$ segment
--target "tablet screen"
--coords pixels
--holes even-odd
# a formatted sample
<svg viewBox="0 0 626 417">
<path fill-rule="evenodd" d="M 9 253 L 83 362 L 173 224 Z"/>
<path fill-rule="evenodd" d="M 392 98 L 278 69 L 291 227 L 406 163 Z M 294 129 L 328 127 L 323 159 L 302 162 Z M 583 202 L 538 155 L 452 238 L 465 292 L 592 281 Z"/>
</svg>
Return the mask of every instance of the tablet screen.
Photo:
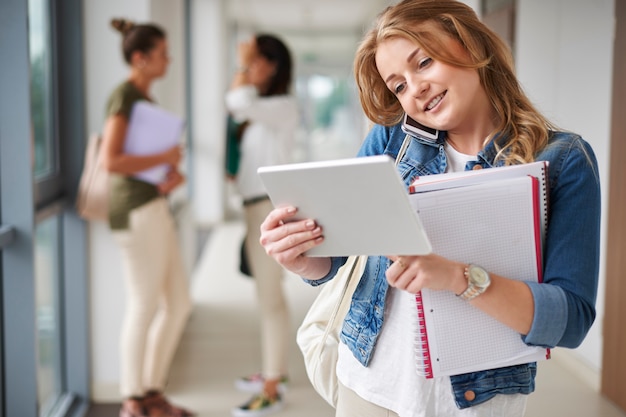
<svg viewBox="0 0 626 417">
<path fill-rule="evenodd" d="M 417 255 L 430 253 L 431 245 L 419 219 L 409 201 L 406 188 L 397 172 L 393 159 L 385 155 L 260 167 L 258 172 L 274 207 L 292 205 L 298 208 L 297 219 L 312 218 L 322 227 L 325 238 L 323 243 L 306 253 L 310 256 L 390 255 Z"/>
</svg>

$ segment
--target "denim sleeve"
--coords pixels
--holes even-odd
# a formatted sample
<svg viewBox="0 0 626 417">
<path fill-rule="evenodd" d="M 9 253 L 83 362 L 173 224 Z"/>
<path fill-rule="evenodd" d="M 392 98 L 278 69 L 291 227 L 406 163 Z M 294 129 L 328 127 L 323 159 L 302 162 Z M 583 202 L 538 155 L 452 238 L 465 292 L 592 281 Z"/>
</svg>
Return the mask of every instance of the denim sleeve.
<svg viewBox="0 0 626 417">
<path fill-rule="evenodd" d="M 542 284 L 530 284 L 535 306 L 534 317 L 530 332 L 522 338 L 527 344 L 550 347 L 559 346 L 574 348 L 580 345 L 594 321 L 596 312 L 595 307 L 598 282 L 600 247 L 600 187 L 596 160 L 592 150 L 579 136 L 572 141 L 556 144 L 557 150 L 549 149 L 545 152 L 550 162 L 549 219 L 544 250 L 544 272 Z"/>
<path fill-rule="evenodd" d="M 327 275 L 317 280 L 309 280 L 305 278 L 301 277 L 304 282 L 312 286 L 318 286 L 332 279 L 337 273 L 340 268 L 344 265 L 347 260 L 347 257 L 331 257 L 331 266 L 330 270 Z"/>
<path fill-rule="evenodd" d="M 384 154 L 390 139 L 391 133 L 394 128 L 385 127 L 380 125 L 374 125 L 370 130 L 357 154 L 358 157 L 367 156 L 380 155 Z"/>
</svg>

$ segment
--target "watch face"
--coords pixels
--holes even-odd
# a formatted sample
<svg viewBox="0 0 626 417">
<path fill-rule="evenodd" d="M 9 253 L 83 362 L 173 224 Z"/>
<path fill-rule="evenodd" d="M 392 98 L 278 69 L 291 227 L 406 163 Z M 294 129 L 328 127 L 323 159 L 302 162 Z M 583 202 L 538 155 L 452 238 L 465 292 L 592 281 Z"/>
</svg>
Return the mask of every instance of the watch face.
<svg viewBox="0 0 626 417">
<path fill-rule="evenodd" d="M 472 266 L 472 267 L 469 272 L 471 277 L 474 284 L 478 286 L 482 286 L 486 285 L 490 282 L 490 278 L 488 273 L 483 269 L 478 267 Z"/>
</svg>

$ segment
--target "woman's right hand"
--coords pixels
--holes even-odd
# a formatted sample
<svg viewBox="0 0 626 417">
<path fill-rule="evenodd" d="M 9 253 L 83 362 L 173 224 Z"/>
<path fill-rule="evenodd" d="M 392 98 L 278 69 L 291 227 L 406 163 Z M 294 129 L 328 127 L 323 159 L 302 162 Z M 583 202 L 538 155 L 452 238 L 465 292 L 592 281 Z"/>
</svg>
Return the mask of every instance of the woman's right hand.
<svg viewBox="0 0 626 417">
<path fill-rule="evenodd" d="M 243 41 L 238 44 L 237 55 L 238 53 L 238 61 L 241 68 L 248 68 L 252 62 L 257 51 L 256 46 L 256 39 L 253 37 L 247 41 Z"/>
<path fill-rule="evenodd" d="M 181 160 L 183 155 L 183 150 L 181 145 L 176 145 L 171 148 L 165 151 L 162 155 L 163 155 L 164 163 L 168 164 L 173 167 L 177 167 Z"/>
<path fill-rule="evenodd" d="M 324 277 L 330 270 L 330 258 L 306 256 L 305 252 L 322 243 L 324 239 L 321 228 L 313 219 L 292 220 L 298 210 L 292 206 L 277 208 L 270 212 L 260 227 L 261 231 L 260 243 L 264 248 L 267 254 L 273 258 L 286 269 L 305 278 L 313 280 Z"/>
</svg>

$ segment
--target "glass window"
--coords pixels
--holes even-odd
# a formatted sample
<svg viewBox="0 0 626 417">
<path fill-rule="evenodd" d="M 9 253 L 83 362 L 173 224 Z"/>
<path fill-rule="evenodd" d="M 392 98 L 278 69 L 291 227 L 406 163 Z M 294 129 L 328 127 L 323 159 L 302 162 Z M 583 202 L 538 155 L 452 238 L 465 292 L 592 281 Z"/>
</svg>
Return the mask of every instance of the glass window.
<svg viewBox="0 0 626 417">
<path fill-rule="evenodd" d="M 60 220 L 58 216 L 53 216 L 37 224 L 35 232 L 35 302 L 37 370 L 37 389 L 39 417 L 51 415 L 63 391 L 61 352 L 60 309 L 60 281 L 59 276 L 61 255 L 60 250 Z"/>
<path fill-rule="evenodd" d="M 87 238 L 84 227 L 68 205 L 67 199 L 73 196 L 64 190 L 76 181 L 82 164 L 83 128 L 84 120 L 82 58 L 82 0 L 20 0 L 14 1 L 0 1 L 0 15 L 12 24 L 0 25 L 0 39 L 12 39 L 11 45 L 0 48 L 5 59 L 0 64 L 0 76 L 6 88 L 0 98 L 3 110 L 0 115 L 2 125 L 0 164 L 16 165 L 30 174 L 19 171 L 15 178 L 3 178 L 1 223 L 5 225 L 19 225 L 19 236 L 6 248 L 2 249 L 2 287 L 10 296 L 0 300 L 3 314 L 10 313 L 12 318 L 2 325 L 0 396 L 0 410 L 11 416 L 50 416 L 73 415 L 86 408 L 89 399 L 88 350 L 87 289 L 84 278 L 87 271 L 84 249 Z M 65 270 L 63 254 L 69 252 L 76 256 Z M 16 106 L 28 119 L 14 118 L 10 109 Z M 63 171 L 71 172 L 72 183 L 62 176 Z M 62 155 L 60 142 L 68 151 Z"/>
<path fill-rule="evenodd" d="M 51 15 L 49 0 L 28 0 L 29 20 L 30 81 L 31 87 L 31 101 L 32 123 L 31 130 L 33 145 L 33 169 L 37 179 L 46 177 L 56 172 L 56 152 L 54 144 L 53 85 L 52 79 L 53 69 Z"/>
<path fill-rule="evenodd" d="M 351 78 L 344 76 L 314 74 L 299 78 L 296 85 L 297 94 L 303 114 L 303 133 L 299 135 L 294 157 L 295 161 L 322 160 L 354 157 L 358 150 L 364 134 L 363 129 L 365 125 L 364 119 Z"/>
</svg>

